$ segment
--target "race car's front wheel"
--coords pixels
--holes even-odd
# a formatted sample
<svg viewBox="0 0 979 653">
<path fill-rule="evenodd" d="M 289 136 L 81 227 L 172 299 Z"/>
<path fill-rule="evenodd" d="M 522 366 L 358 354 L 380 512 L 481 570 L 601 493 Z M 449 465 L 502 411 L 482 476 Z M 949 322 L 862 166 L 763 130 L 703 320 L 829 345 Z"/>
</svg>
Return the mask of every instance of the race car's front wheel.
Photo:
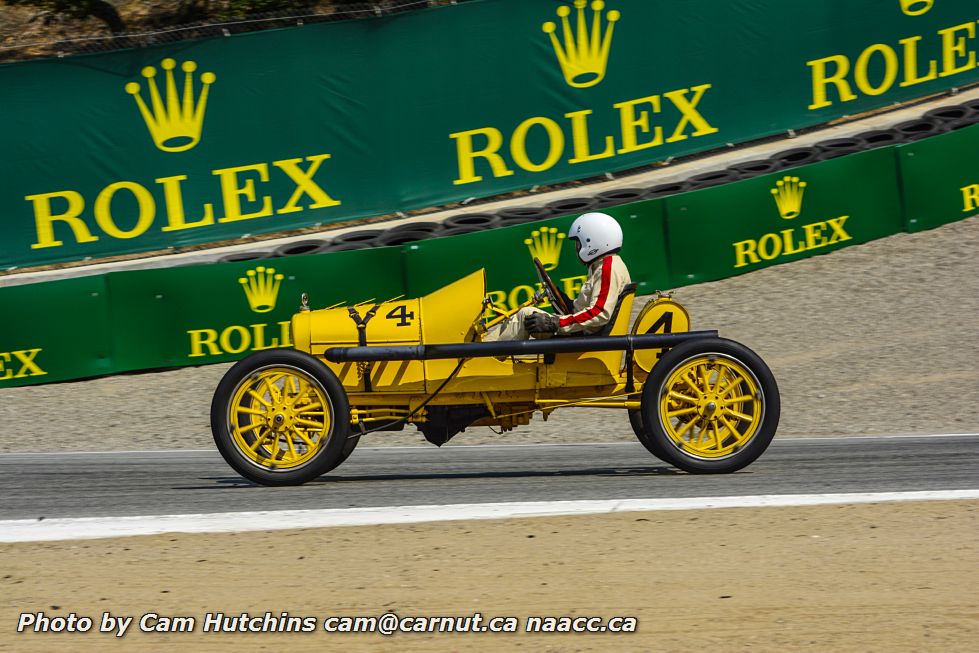
<svg viewBox="0 0 979 653">
<path fill-rule="evenodd" d="M 318 359 L 302 352 L 281 349 L 257 352 L 236 363 L 226 374 L 216 389 L 211 408 L 212 433 L 218 449 L 228 464 L 244 477 L 264 485 L 295 485 L 304 483 L 329 471 L 341 463 L 357 443 L 348 439 L 350 428 L 348 403 L 342 386 L 332 371 Z"/>
<path fill-rule="evenodd" d="M 652 444 L 651 451 L 665 461 L 691 473 L 730 473 L 747 466 L 764 452 L 775 435 L 780 413 L 780 398 L 774 376 L 761 358 L 748 348 L 734 341 L 718 338 L 703 338 L 682 343 L 666 353 L 656 365 L 644 385 L 641 405 L 642 429 Z"/>
</svg>

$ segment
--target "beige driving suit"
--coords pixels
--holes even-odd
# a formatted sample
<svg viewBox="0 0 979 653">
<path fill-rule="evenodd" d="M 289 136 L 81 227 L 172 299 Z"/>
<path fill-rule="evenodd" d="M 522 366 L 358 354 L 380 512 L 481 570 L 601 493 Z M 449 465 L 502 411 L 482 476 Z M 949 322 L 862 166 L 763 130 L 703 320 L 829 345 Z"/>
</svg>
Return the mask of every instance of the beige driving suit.
<svg viewBox="0 0 979 653">
<path fill-rule="evenodd" d="M 560 325 L 557 334 L 572 335 L 584 335 L 597 332 L 609 322 L 619 297 L 625 286 L 631 282 L 629 272 L 621 258 L 614 253 L 595 260 L 590 264 L 588 277 L 574 301 L 571 315 L 560 316 Z M 483 337 L 483 342 L 527 339 L 531 336 L 524 327 L 524 318 L 536 312 L 545 312 L 535 307 L 524 307 L 518 312 L 492 328 Z"/>
</svg>

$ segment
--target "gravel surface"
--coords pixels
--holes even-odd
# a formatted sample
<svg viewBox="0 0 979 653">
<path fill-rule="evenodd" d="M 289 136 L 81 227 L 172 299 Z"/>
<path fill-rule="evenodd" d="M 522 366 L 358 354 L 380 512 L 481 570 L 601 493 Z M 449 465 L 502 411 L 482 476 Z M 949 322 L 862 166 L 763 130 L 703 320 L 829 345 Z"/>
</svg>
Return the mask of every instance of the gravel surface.
<svg viewBox="0 0 979 653">
<path fill-rule="evenodd" d="M 690 310 L 694 328 L 712 328 L 755 349 L 773 369 L 783 398 L 779 437 L 830 436 L 866 434 L 979 432 L 979 339 L 976 326 L 979 309 L 979 216 L 937 229 L 916 234 L 900 234 L 878 241 L 717 282 L 681 288 L 676 297 Z M 213 448 L 207 418 L 212 392 L 229 364 L 162 372 L 118 376 L 79 382 L 0 390 L 0 419 L 5 437 L 0 442 L 0 452 L 27 451 Z M 457 436 L 450 444 L 625 441 L 634 438 L 624 413 L 599 409 L 558 410 L 547 423 L 538 420 L 501 436 L 479 427 Z M 360 446 L 427 444 L 410 426 L 404 433 L 377 433 Z"/>
</svg>

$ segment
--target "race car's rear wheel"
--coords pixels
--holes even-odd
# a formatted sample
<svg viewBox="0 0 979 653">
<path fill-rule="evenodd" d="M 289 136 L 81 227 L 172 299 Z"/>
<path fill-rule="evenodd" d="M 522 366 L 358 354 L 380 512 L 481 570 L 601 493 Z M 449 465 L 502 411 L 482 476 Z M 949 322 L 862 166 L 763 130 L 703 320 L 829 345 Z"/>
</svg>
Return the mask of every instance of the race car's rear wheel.
<svg viewBox="0 0 979 653">
<path fill-rule="evenodd" d="M 685 342 L 673 348 L 660 359 L 644 385 L 641 408 L 643 429 L 655 449 L 649 448 L 657 456 L 683 470 L 694 473 L 731 473 L 744 467 L 762 455 L 774 436 L 779 419 L 780 403 L 777 385 L 769 368 L 759 356 L 741 344 L 721 338 L 705 338 Z"/>
<path fill-rule="evenodd" d="M 264 485 L 296 485 L 312 480 L 339 465 L 353 449 L 357 442 L 349 438 L 349 408 L 344 390 L 335 375 L 324 363 L 307 354 L 291 350 L 269 350 L 256 353 L 240 361 L 229 370 L 219 384 L 212 401 L 211 416 L 212 433 L 219 451 L 231 467 L 248 479 Z"/>
</svg>

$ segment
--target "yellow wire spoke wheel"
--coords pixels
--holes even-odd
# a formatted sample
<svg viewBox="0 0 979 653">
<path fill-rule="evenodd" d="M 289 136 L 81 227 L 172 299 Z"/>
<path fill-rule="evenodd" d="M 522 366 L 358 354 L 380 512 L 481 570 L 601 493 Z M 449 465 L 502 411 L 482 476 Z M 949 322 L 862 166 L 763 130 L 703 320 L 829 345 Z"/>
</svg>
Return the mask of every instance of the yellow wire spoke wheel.
<svg viewBox="0 0 979 653">
<path fill-rule="evenodd" d="M 745 467 L 763 453 L 775 435 L 780 412 L 780 399 L 774 376 L 761 358 L 748 348 L 734 341 L 718 338 L 704 338 L 685 342 L 673 348 L 662 357 L 644 384 L 640 411 L 645 434 L 652 446 L 646 447 L 657 456 L 683 470 L 694 473 L 729 473 Z"/>
<path fill-rule="evenodd" d="M 708 354 L 689 359 L 673 371 L 664 384 L 659 404 L 660 421 L 665 431 L 675 446 L 692 455 L 707 458 L 718 458 L 730 455 L 748 443 L 758 430 L 763 417 L 764 409 L 758 382 L 753 373 L 737 360 L 722 355 Z"/>
<path fill-rule="evenodd" d="M 235 444 L 245 457 L 264 468 L 275 469 L 292 469 L 309 463 L 325 443 L 330 434 L 332 423 L 332 406 L 324 388 L 306 372 L 298 369 L 275 366 L 257 370 L 240 382 L 229 405 L 228 423 Z"/>
<path fill-rule="evenodd" d="M 216 446 L 228 464 L 245 478 L 264 485 L 294 485 L 308 482 L 341 464 L 351 448 L 349 406 L 344 390 L 336 376 L 325 363 L 311 355 L 293 350 L 274 349 L 254 353 L 234 365 L 225 375 L 216 389 L 211 409 L 211 426 Z"/>
</svg>

